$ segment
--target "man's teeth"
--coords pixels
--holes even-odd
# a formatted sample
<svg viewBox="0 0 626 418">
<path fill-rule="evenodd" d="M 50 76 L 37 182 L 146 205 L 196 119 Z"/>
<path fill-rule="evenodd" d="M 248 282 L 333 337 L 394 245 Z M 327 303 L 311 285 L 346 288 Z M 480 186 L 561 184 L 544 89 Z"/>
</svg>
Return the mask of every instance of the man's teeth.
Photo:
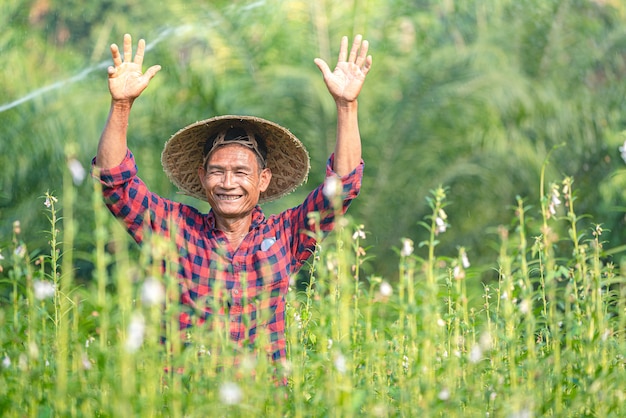
<svg viewBox="0 0 626 418">
<path fill-rule="evenodd" d="M 220 200 L 236 200 L 240 198 L 242 196 L 238 195 L 220 195 L 218 196 Z"/>
</svg>

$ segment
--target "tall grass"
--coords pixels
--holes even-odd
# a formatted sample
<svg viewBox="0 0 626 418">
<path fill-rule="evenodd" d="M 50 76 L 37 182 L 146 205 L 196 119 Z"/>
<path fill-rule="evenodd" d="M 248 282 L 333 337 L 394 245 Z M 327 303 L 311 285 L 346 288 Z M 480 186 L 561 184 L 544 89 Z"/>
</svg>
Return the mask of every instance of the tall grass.
<svg viewBox="0 0 626 418">
<path fill-rule="evenodd" d="M 340 217 L 336 232 L 324 240 L 306 268 L 311 280 L 288 294 L 287 327 L 289 362 L 276 366 L 262 356 L 233 346 L 222 328 L 181 336 L 177 328 L 177 286 L 170 271 L 161 267 L 175 256 L 170 243 L 155 237 L 139 251 L 128 250 L 128 238 L 103 207 L 97 184 L 91 200 L 95 216 L 93 253 L 85 255 L 94 265 L 93 281 L 79 284 L 71 263 L 79 256 L 71 247 L 76 228 L 71 209 L 77 202 L 68 173 L 61 202 L 48 193 L 44 201 L 50 225 L 48 250 L 36 252 L 21 241 L 22 226 L 15 224 L 9 247 L 2 249 L 2 284 L 6 294 L 0 314 L 0 408 L 3 416 L 295 416 L 492 416 L 515 417 L 550 416 L 625 416 L 626 389 L 626 284 L 623 264 L 615 265 L 603 247 L 602 226 L 576 214 L 572 180 L 549 185 L 535 208 L 518 197 L 511 224 L 485 236 L 497 243 L 492 266 L 471 266 L 471 248 L 460 248 L 457 255 L 438 254 L 438 245 L 454 222 L 446 217 L 447 189 L 438 187 L 427 199 L 432 213 L 422 222 L 423 238 L 398 237 L 398 274 L 395 278 L 364 274 L 369 240 L 365 227 Z M 469 290 L 488 270 L 496 279 L 484 279 L 478 298 Z"/>
</svg>

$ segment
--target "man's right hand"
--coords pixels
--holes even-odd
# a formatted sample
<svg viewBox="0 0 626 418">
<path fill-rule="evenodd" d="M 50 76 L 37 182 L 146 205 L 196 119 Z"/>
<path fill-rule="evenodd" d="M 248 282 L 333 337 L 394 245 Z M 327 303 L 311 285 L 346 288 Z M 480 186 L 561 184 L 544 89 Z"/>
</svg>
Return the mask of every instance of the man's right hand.
<svg viewBox="0 0 626 418">
<path fill-rule="evenodd" d="M 162 68 L 159 64 L 151 67 L 143 74 L 142 67 L 145 49 L 145 42 L 142 38 L 138 43 L 134 60 L 132 56 L 132 39 L 128 33 L 124 37 L 123 58 L 116 43 L 111 45 L 111 51 L 113 59 L 113 66 L 108 67 L 108 81 L 109 89 L 112 99 L 109 115 L 100 139 L 96 159 L 96 165 L 101 168 L 109 168 L 119 165 L 125 158 L 127 151 L 127 131 L 131 108 L 134 101 L 145 89 L 154 75 Z"/>
<path fill-rule="evenodd" d="M 145 73 L 142 73 L 142 67 L 145 49 L 145 41 L 141 38 L 138 43 L 136 53 L 134 59 L 132 57 L 132 39 L 129 34 L 125 34 L 123 45 L 123 57 L 121 56 L 119 48 L 116 44 L 111 44 L 111 51 L 114 65 L 108 67 L 108 83 L 111 96 L 114 102 L 131 104 L 143 91 L 157 72 L 161 69 L 160 65 L 151 66 Z"/>
</svg>

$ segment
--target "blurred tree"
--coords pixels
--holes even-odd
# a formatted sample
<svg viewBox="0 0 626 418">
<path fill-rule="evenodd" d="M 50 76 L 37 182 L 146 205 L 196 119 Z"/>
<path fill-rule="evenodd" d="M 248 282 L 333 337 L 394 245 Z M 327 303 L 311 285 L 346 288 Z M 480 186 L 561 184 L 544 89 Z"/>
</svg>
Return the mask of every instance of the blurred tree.
<svg viewBox="0 0 626 418">
<path fill-rule="evenodd" d="M 109 44 L 121 42 L 124 31 L 148 40 L 147 66 L 158 62 L 163 68 L 137 103 L 131 119 L 130 140 L 143 179 L 159 194 L 209 208 L 179 195 L 162 173 L 159 161 L 163 143 L 183 125 L 218 114 L 254 114 L 282 123 L 302 139 L 310 151 L 313 167 L 309 183 L 284 200 L 265 206 L 272 213 L 296 204 L 322 179 L 324 163 L 332 149 L 335 126 L 333 105 L 312 59 L 319 56 L 334 64 L 340 36 L 363 33 L 370 41 L 375 64 L 359 102 L 366 171 L 362 196 L 354 202 L 351 215 L 366 226 L 376 258 L 370 267 L 379 274 L 394 275 L 397 262 L 393 249 L 404 235 L 421 242 L 426 233 L 416 224 L 429 211 L 424 198 L 439 185 L 449 186 L 451 205 L 446 208 L 451 226 L 441 238 L 442 251 L 455 255 L 457 246 L 466 246 L 473 261 L 492 260 L 492 229 L 510 221 L 516 194 L 537 202 L 539 195 L 539 173 L 549 152 L 556 147 L 548 167 L 547 181 L 558 182 L 565 175 L 574 177 L 578 198 L 577 213 L 588 213 L 613 231 L 607 237 L 614 246 L 624 241 L 624 166 L 617 149 L 625 139 L 619 134 L 625 129 L 626 7 L 620 1 L 580 0 L 377 0 L 346 2 L 288 0 L 234 1 L 174 1 L 149 4 L 117 0 L 95 1 L 85 5 L 77 1 L 17 0 L 0 4 L 0 23 L 6 29 L 0 36 L 0 88 L 2 92 L 0 122 L 0 249 L 9 238 L 13 219 L 21 219 L 32 246 L 47 244 L 40 231 L 47 227 L 38 198 L 48 190 L 61 194 L 61 175 L 67 171 L 65 146 L 75 142 L 78 160 L 88 169 L 108 108 L 105 68 L 110 61 Z M 77 211 L 81 224 L 80 245 L 89 248 L 91 208 L 86 201 Z M 82 196 L 91 196 L 91 182 L 77 186 Z"/>
</svg>

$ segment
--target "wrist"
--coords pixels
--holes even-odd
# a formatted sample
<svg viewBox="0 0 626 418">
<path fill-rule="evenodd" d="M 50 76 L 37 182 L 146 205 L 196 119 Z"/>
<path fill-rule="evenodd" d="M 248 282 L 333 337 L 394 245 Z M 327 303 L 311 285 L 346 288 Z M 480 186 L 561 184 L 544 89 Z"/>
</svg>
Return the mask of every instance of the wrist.
<svg viewBox="0 0 626 418">
<path fill-rule="evenodd" d="M 130 111 L 134 101 L 133 99 L 116 99 L 112 98 L 111 103 L 111 109 L 117 111 Z"/>
<path fill-rule="evenodd" d="M 356 99 L 352 101 L 340 100 L 336 100 L 336 106 L 338 111 L 349 112 L 353 112 L 357 110 L 358 108 L 358 103 Z"/>
</svg>

